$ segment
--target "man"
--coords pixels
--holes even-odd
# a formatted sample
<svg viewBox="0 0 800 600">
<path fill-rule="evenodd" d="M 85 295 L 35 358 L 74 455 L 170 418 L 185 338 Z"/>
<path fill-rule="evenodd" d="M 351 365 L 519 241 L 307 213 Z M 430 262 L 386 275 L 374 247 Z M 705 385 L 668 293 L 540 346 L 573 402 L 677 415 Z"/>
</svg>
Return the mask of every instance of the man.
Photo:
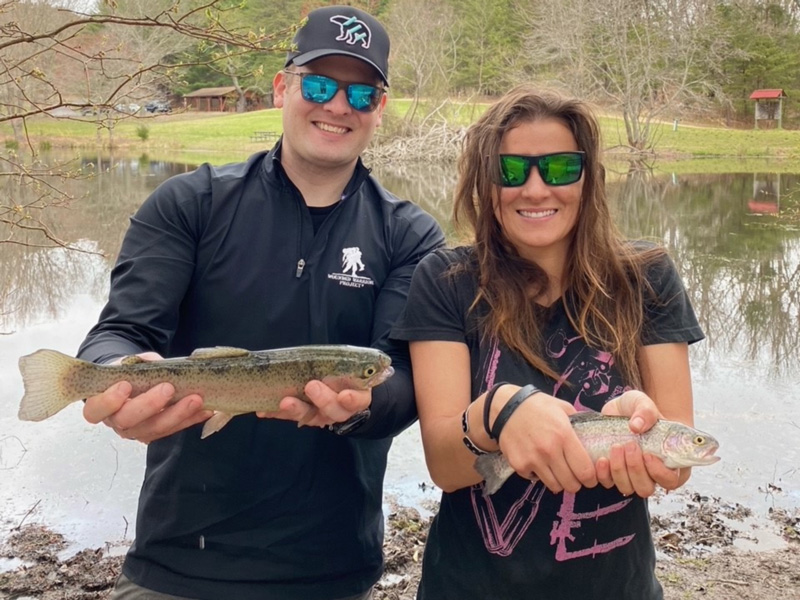
<svg viewBox="0 0 800 600">
<path fill-rule="evenodd" d="M 110 362 L 135 353 L 149 359 L 186 355 L 199 347 L 222 346 L 263 349 L 318 343 L 372 345 L 391 354 L 395 375 L 372 391 L 334 392 L 317 380 L 305 385 L 314 406 L 286 397 L 275 414 L 238 416 L 215 435 L 201 440 L 199 423 L 210 417 L 196 394 L 172 403 L 174 388 L 165 382 L 134 398 L 126 382 L 87 400 L 84 415 L 92 423 L 104 422 L 121 436 L 149 443 L 145 477 L 140 497 L 136 535 L 112 599 L 116 600 L 190 598 L 205 600 L 232 599 L 328 600 L 369 598 L 382 569 L 382 482 L 392 436 L 407 427 L 416 416 L 407 348 L 388 339 L 388 333 L 405 300 L 412 272 L 421 257 L 445 242 L 436 220 L 414 205 L 389 195 L 371 176 L 358 158 L 379 125 L 385 108 L 389 38 L 381 25 L 370 15 L 352 7 L 336 6 L 314 10 L 295 38 L 296 47 L 274 79 L 275 105 L 283 110 L 284 135 L 275 148 L 239 164 L 216 168 L 206 165 L 168 180 L 151 195 L 133 218 L 113 273 L 108 303 L 78 353 L 94 362 Z M 370 417 L 360 423 L 353 417 L 370 407 Z"/>
</svg>

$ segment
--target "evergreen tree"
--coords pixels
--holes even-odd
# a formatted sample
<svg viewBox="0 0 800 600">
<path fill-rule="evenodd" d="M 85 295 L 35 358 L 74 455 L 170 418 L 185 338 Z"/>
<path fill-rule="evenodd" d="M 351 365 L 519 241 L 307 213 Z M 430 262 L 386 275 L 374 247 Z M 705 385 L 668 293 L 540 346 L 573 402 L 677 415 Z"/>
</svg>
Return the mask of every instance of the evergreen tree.
<svg viewBox="0 0 800 600">
<path fill-rule="evenodd" d="M 754 112 L 754 102 L 748 98 L 755 89 L 782 89 L 789 95 L 784 104 L 786 113 L 800 113 L 800 39 L 797 9 L 793 11 L 777 2 L 764 2 L 742 1 L 720 5 L 718 9 L 723 30 L 730 39 L 732 48 L 723 65 L 724 89 L 730 101 L 733 112 L 732 117 L 737 120 L 750 120 Z"/>
<path fill-rule="evenodd" d="M 518 71 L 515 67 L 519 61 L 524 23 L 514 17 L 519 3 L 515 0 L 449 0 L 455 13 L 457 25 L 461 32 L 457 52 L 458 58 L 454 83 L 457 90 L 474 92 L 480 94 L 501 94 L 518 81 Z"/>
</svg>

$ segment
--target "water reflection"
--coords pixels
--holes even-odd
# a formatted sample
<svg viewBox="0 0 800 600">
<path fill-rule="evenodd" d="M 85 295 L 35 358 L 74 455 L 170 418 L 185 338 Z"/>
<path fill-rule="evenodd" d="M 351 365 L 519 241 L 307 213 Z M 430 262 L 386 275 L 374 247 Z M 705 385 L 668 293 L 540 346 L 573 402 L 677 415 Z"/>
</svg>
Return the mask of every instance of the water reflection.
<svg viewBox="0 0 800 600">
<path fill-rule="evenodd" d="M 742 360 L 760 362 L 774 376 L 795 372 L 800 344 L 798 317 L 800 306 L 800 234 L 796 228 L 785 226 L 773 211 L 772 218 L 752 219 L 753 192 L 759 193 L 763 203 L 773 202 L 782 186 L 789 193 L 800 191 L 800 177 L 796 175 L 754 174 L 698 175 L 659 179 L 638 171 L 611 186 L 617 221 L 626 235 L 660 240 L 667 245 L 680 269 L 708 339 L 700 348 L 705 359 L 710 359 L 721 351 Z"/>
<path fill-rule="evenodd" d="M 720 350 L 741 360 L 759 362 L 776 377 L 793 369 L 800 352 L 798 317 L 800 306 L 800 236 L 796 228 L 782 226 L 779 216 L 781 196 L 799 193 L 800 176 L 762 173 L 657 177 L 643 170 L 612 179 L 608 185 L 617 221 L 625 235 L 657 240 L 667 245 L 684 278 L 708 338 L 699 354 L 708 361 Z M 0 276 L 5 283 L 0 294 L 0 331 L 12 331 L 44 317 L 56 320 L 66 317 L 60 309 L 77 293 L 88 293 L 100 303 L 106 294 L 108 274 L 132 213 L 155 187 L 170 176 L 190 170 L 193 166 L 148 160 L 146 154 L 134 159 L 109 156 L 80 158 L 81 167 L 86 177 L 64 181 L 65 191 L 77 199 L 67 208 L 52 207 L 58 233 L 63 239 L 78 240 L 78 247 L 102 256 L 0 243 Z M 455 240 L 451 219 L 452 193 L 456 176 L 454 168 L 430 165 L 385 165 L 375 172 L 387 188 L 422 205 L 443 224 L 450 240 Z M 31 203 L 31 189 L 21 189 L 21 202 Z"/>
<path fill-rule="evenodd" d="M 753 194 L 751 198 L 748 202 L 748 209 L 751 214 L 778 214 L 780 211 L 781 187 L 781 174 L 759 173 L 753 174 Z"/>
<path fill-rule="evenodd" d="M 626 235 L 665 242 L 680 269 L 708 337 L 701 353 L 707 360 L 720 350 L 741 360 L 761 362 L 774 376 L 789 372 L 797 363 L 800 346 L 798 319 L 800 300 L 800 235 L 796 229 L 784 226 L 779 219 L 781 199 L 799 193 L 800 176 L 763 173 L 656 177 L 645 170 L 610 178 L 609 191 L 619 226 Z M 56 320 L 65 317 L 59 308 L 77 293 L 88 293 L 99 301 L 104 297 L 109 271 L 132 213 L 155 187 L 170 176 L 190 170 L 193 166 L 150 160 L 144 155 L 134 159 L 109 156 L 81 157 L 80 168 L 85 177 L 63 180 L 63 190 L 76 199 L 67 207 L 50 207 L 57 234 L 63 239 L 78 240 L 78 248 L 104 256 L 100 259 L 74 252 L 6 244 L 0 244 L 0 276 L 5 283 L 0 294 L 0 331 L 11 331 L 43 316 Z M 451 219 L 452 193 L 456 176 L 454 168 L 431 165 L 388 165 L 375 170 L 378 178 L 399 196 L 413 199 L 433 214 L 444 226 L 450 240 L 455 239 Z M 34 204 L 32 188 L 21 188 L 19 203 Z"/>
<path fill-rule="evenodd" d="M 60 201 L 36 212 L 60 240 L 70 240 L 78 252 L 43 246 L 43 240 L 38 231 L 14 230 L 14 243 L 0 243 L 0 281 L 4 282 L 0 292 L 0 332 L 14 331 L 43 318 L 58 320 L 66 317 L 62 310 L 75 295 L 87 293 L 101 302 L 107 292 L 107 279 L 131 216 L 146 197 L 167 177 L 190 170 L 192 166 L 149 160 L 143 155 L 137 159 L 104 156 L 80 157 L 69 164 L 70 177 L 47 177 L 42 180 L 52 186 L 57 186 L 64 195 Z M 6 182 L 5 192 L 18 206 L 37 207 L 41 202 L 41 190 L 34 185 L 13 186 Z M 4 238 L 9 239 L 10 229 L 5 224 Z"/>
<path fill-rule="evenodd" d="M 88 291 L 100 300 L 107 288 L 104 281 L 106 270 L 97 256 L 93 257 L 62 249 L 31 249 L 17 245 L 0 246 L 0 279 L 5 282 L 0 299 L 0 331 L 7 333 L 24 327 L 28 324 L 42 319 L 57 320 L 68 318 L 64 311 L 71 298 L 80 293 Z"/>
<path fill-rule="evenodd" d="M 377 178 L 386 188 L 402 198 L 411 199 L 425 208 L 442 226 L 448 238 L 452 240 L 455 234 L 452 223 L 452 197 L 457 177 L 455 165 L 451 167 L 445 167 L 439 164 L 410 164 L 399 163 L 391 165 L 384 165 L 374 171 Z"/>
<path fill-rule="evenodd" d="M 698 423 L 721 439 L 723 460 L 712 468 L 697 470 L 690 483 L 705 492 L 746 504 L 762 515 L 768 506 L 797 506 L 800 502 L 800 449 L 795 442 L 798 427 L 784 416 L 797 406 L 800 315 L 800 229 L 786 225 L 781 213 L 800 192 L 800 175 L 745 174 L 653 176 L 647 172 L 634 172 L 609 176 L 609 190 L 618 224 L 626 236 L 658 240 L 667 245 L 683 276 L 708 339 L 691 348 Z M 193 168 L 141 157 L 89 156 L 80 158 L 83 177 L 63 181 L 63 186 L 77 200 L 53 213 L 58 236 L 77 241 L 84 253 L 0 243 L 0 334 L 0 374 L 0 487 L 0 509 L 15 525 L 37 501 L 44 518 L 79 544 L 93 547 L 124 535 L 134 523 L 137 488 L 142 476 L 144 447 L 118 440 L 110 431 L 86 424 L 75 406 L 41 424 L 18 422 L 16 412 L 22 389 L 16 358 L 45 346 L 72 354 L 97 316 L 107 293 L 108 277 L 130 217 L 147 195 L 168 177 Z M 456 176 L 454 166 L 394 164 L 375 169 L 376 176 L 396 195 L 416 201 L 441 222 L 452 242 L 451 199 Z M 399 436 L 390 455 L 386 491 L 403 496 L 437 498 L 436 490 L 418 486 L 428 481 L 417 427 Z M 781 489 L 765 502 L 758 491 L 769 483 Z"/>
</svg>

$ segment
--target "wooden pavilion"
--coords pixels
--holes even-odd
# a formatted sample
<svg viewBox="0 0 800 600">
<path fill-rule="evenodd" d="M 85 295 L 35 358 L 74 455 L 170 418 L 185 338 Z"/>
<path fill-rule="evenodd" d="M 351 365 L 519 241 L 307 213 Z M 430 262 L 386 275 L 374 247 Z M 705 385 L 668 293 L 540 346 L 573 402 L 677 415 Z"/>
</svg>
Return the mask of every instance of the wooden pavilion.
<svg viewBox="0 0 800 600">
<path fill-rule="evenodd" d="M 787 97 L 782 89 L 763 89 L 756 90 L 750 95 L 750 99 L 756 102 L 754 114 L 755 116 L 755 129 L 759 128 L 759 120 L 772 121 L 777 121 L 777 128 L 782 129 L 782 119 L 783 99 Z"/>
<path fill-rule="evenodd" d="M 235 112 L 237 100 L 236 88 L 232 86 L 216 87 L 202 88 L 183 95 L 184 109 L 209 112 Z M 261 95 L 252 90 L 245 90 L 246 111 L 264 109 L 264 100 Z"/>
</svg>

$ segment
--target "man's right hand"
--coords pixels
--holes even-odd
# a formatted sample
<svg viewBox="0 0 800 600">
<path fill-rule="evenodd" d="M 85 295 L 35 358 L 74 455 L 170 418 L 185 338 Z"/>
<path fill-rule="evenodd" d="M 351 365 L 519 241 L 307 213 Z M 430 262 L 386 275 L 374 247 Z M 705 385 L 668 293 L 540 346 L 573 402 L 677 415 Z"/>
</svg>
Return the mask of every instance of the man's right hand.
<svg viewBox="0 0 800 600">
<path fill-rule="evenodd" d="M 170 405 L 175 394 L 174 387 L 168 383 L 161 383 L 135 397 L 131 397 L 132 385 L 124 381 L 115 384 L 100 394 L 87 398 L 84 407 L 84 418 L 93 425 L 102 421 L 124 439 L 136 440 L 146 444 L 150 442 L 167 436 L 210 418 L 215 413 L 203 409 L 203 398 L 196 394 L 189 395 Z M 162 360 L 161 356 L 151 351 L 137 355 L 145 360 Z M 112 364 L 121 364 L 119 359 Z"/>
</svg>

